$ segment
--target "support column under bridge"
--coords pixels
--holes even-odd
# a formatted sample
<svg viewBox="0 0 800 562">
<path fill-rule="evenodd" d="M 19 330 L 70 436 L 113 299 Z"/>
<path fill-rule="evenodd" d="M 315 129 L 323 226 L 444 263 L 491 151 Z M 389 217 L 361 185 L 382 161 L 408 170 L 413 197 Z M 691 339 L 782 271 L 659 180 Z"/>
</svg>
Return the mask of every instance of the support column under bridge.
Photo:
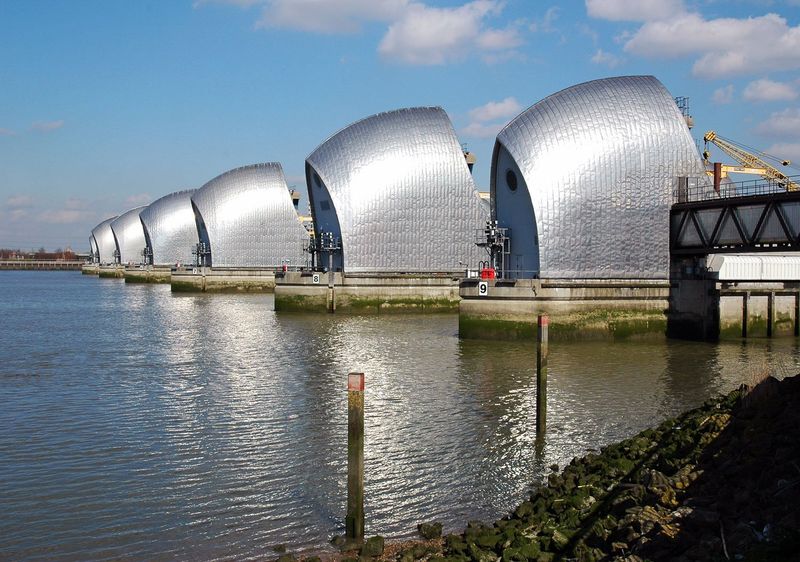
<svg viewBox="0 0 800 562">
<path fill-rule="evenodd" d="M 704 188 L 693 191 L 685 186 L 677 192 L 670 213 L 671 288 L 668 315 L 668 335 L 679 338 L 714 340 L 722 338 L 800 336 L 800 254 L 792 254 L 800 251 L 800 191 L 787 191 L 777 182 L 758 180 L 725 185 L 719 194 Z"/>
</svg>

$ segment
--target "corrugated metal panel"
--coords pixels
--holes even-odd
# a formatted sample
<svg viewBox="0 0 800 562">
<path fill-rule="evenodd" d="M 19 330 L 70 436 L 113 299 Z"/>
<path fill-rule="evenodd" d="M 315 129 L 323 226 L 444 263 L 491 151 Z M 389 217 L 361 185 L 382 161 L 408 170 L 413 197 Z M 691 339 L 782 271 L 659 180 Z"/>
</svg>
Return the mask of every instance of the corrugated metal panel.
<svg viewBox="0 0 800 562">
<path fill-rule="evenodd" d="M 305 265 L 306 257 L 302 245 L 308 238 L 308 234 L 302 225 L 292 203 L 281 165 L 277 163 L 263 163 L 231 170 L 208 182 L 191 197 L 195 210 L 195 218 L 207 235 L 211 253 L 211 264 L 215 267 L 261 267 L 278 268 L 286 261 L 293 265 Z"/>
<path fill-rule="evenodd" d="M 492 186 L 495 213 L 502 226 L 511 227 L 512 252 L 528 253 L 541 278 L 667 278 L 669 269 L 669 209 L 678 176 L 705 177 L 703 164 L 684 120 L 671 95 L 657 79 L 651 76 L 632 76 L 603 79 L 576 85 L 548 97 L 529 108 L 510 123 L 498 134 L 493 161 Z M 530 204 L 535 223 L 527 227 L 503 223 L 510 210 Z M 512 196 L 508 183 L 509 171 L 521 174 L 517 191 Z M 508 154 L 512 162 L 502 160 Z"/>
<path fill-rule="evenodd" d="M 196 190 L 192 189 L 169 194 L 155 201 L 140 213 L 146 241 L 151 250 L 154 265 L 169 265 L 179 263 L 192 263 L 192 253 L 199 239 L 191 199 Z"/>
<path fill-rule="evenodd" d="M 110 225 L 118 216 L 114 216 L 98 224 L 91 232 L 98 250 L 99 264 L 112 264 L 115 260 L 114 255 L 117 250 L 117 244 L 112 230 Z"/>
<path fill-rule="evenodd" d="M 800 255 L 796 254 L 792 255 L 712 254 L 707 257 L 708 268 L 721 281 L 800 281 Z"/>
<path fill-rule="evenodd" d="M 345 272 L 447 272 L 464 270 L 464 263 L 474 266 L 487 256 L 474 243 L 476 229 L 482 228 L 489 216 L 477 193 L 460 145 L 447 115 L 440 107 L 403 109 L 375 115 L 353 124 L 334 135 L 318 147 L 306 160 L 307 185 L 317 232 L 338 230 L 342 241 Z"/>
<path fill-rule="evenodd" d="M 110 225 L 116 239 L 120 257 L 118 263 L 125 264 L 138 264 L 143 262 L 143 253 L 146 243 L 143 229 L 141 221 L 139 217 L 140 212 L 146 208 L 145 206 L 140 206 L 125 212 L 116 219 L 112 221 Z"/>
</svg>

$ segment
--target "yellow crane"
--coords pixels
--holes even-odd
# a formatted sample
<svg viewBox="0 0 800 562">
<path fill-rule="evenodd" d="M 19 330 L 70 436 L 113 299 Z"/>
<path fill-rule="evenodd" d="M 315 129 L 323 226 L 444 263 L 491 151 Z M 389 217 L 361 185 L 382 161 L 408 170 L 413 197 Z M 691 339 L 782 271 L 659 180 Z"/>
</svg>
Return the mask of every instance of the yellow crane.
<svg viewBox="0 0 800 562">
<path fill-rule="evenodd" d="M 720 165 L 721 177 L 726 177 L 729 172 L 759 175 L 778 184 L 788 191 L 795 191 L 800 190 L 800 185 L 756 155 L 750 152 L 737 143 L 719 136 L 713 131 L 709 131 L 704 135 L 705 147 L 703 157 L 707 163 L 710 155 L 708 148 L 708 142 L 713 143 L 729 156 L 740 163 L 740 166 Z M 792 163 L 788 160 L 776 160 L 783 166 L 788 166 Z M 709 171 L 709 175 L 713 175 L 713 172 Z M 762 153 L 765 157 L 769 155 Z"/>
</svg>

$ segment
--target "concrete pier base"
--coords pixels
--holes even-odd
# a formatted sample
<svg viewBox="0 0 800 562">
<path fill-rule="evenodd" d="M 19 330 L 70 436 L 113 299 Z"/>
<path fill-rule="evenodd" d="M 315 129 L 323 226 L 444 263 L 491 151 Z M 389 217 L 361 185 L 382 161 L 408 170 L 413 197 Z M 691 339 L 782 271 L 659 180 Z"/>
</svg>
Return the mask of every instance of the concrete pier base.
<svg viewBox="0 0 800 562">
<path fill-rule="evenodd" d="M 99 266 L 98 273 L 99 278 L 124 278 L 124 266 L 117 264 L 112 265 L 103 265 Z"/>
<path fill-rule="evenodd" d="M 460 338 L 493 339 L 535 339 L 537 334 L 537 314 L 546 314 L 550 316 L 549 337 L 554 340 L 598 338 L 617 339 L 648 336 L 662 336 L 666 333 L 670 283 L 666 280 L 519 280 L 513 281 L 467 279 L 460 282 L 459 333 Z"/>
<path fill-rule="evenodd" d="M 333 288 L 329 287 L 329 273 L 293 272 L 276 274 L 275 299 L 275 311 L 335 312 L 352 313 L 394 313 L 417 312 L 433 313 L 458 311 L 458 280 L 448 275 L 405 275 L 401 274 L 361 275 L 334 273 Z"/>
<path fill-rule="evenodd" d="M 712 341 L 747 338 L 800 337 L 800 282 L 795 281 L 779 282 L 721 282 L 710 279 L 678 280 L 673 285 L 673 294 L 670 306 L 668 335 L 675 338 Z"/>
<path fill-rule="evenodd" d="M 171 266 L 130 266 L 125 268 L 124 275 L 126 283 L 170 283 L 171 277 Z"/>
<path fill-rule="evenodd" d="M 749 255 L 721 254 L 702 258 L 682 258 L 673 260 L 668 335 L 675 338 L 712 341 L 751 338 L 800 337 L 800 286 L 797 257 L 793 255 Z"/>
<path fill-rule="evenodd" d="M 186 268 L 172 270 L 170 280 L 172 292 L 273 292 L 275 287 L 275 274 L 273 270 L 259 269 L 229 269 L 205 267 L 188 267 Z"/>
<path fill-rule="evenodd" d="M 99 275 L 99 265 L 93 263 L 91 264 L 85 264 L 81 267 L 81 271 L 83 275 Z"/>
</svg>

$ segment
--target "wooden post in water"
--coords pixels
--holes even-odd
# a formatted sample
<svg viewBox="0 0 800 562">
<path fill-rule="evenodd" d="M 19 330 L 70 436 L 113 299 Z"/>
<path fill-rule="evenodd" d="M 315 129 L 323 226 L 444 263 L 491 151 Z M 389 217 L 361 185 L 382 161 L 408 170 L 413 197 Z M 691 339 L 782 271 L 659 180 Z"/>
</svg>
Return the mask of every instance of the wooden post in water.
<svg viewBox="0 0 800 562">
<path fill-rule="evenodd" d="M 364 373 L 349 373 L 348 378 L 348 486 L 346 522 L 346 539 L 360 541 L 364 539 L 364 500 L 363 496 L 364 450 Z"/>
<path fill-rule="evenodd" d="M 546 314 L 539 314 L 537 325 L 537 392 L 536 415 L 536 425 L 537 435 L 541 436 L 545 433 L 546 425 L 547 399 L 547 369 L 548 347 L 548 335 L 549 319 Z"/>
</svg>

